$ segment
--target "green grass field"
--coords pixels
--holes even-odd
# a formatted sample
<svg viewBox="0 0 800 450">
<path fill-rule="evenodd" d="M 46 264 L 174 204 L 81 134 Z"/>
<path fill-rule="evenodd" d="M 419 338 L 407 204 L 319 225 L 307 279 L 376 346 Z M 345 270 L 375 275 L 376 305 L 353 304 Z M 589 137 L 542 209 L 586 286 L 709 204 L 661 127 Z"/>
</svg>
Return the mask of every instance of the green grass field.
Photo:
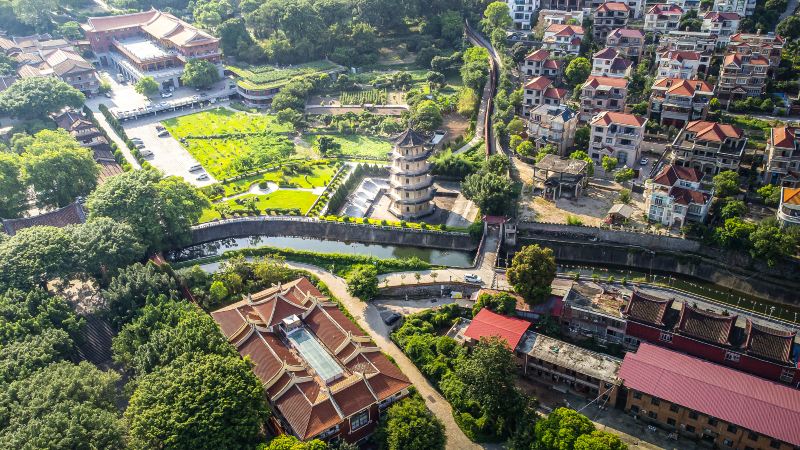
<svg viewBox="0 0 800 450">
<path fill-rule="evenodd" d="M 312 164 L 310 174 L 292 174 L 280 169 L 263 174 L 251 176 L 223 184 L 225 191 L 224 196 L 229 196 L 244 192 L 253 184 L 265 181 L 269 181 L 280 184 L 280 182 L 288 182 L 298 188 L 313 188 L 326 186 L 336 172 L 336 168 L 334 162 L 330 162 L 325 164 Z"/>
<path fill-rule="evenodd" d="M 388 153 L 392 151 L 392 145 L 387 140 L 375 137 L 359 135 L 343 135 L 333 134 L 329 136 L 341 145 L 340 154 L 353 157 L 382 158 L 386 158 Z M 317 134 L 304 134 L 302 139 L 310 146 L 313 146 L 318 136 Z"/>
<path fill-rule="evenodd" d="M 276 133 L 284 133 L 293 131 L 291 124 L 280 124 L 274 115 L 249 114 L 242 112 L 232 111 L 226 108 L 217 108 L 212 110 L 200 112 L 163 121 L 163 125 L 168 129 L 172 136 L 178 139 L 188 136 L 202 136 L 232 133 L 247 133 L 269 131 Z"/>
<path fill-rule="evenodd" d="M 364 104 L 383 105 L 387 103 L 387 91 L 384 89 L 370 89 L 370 90 L 347 92 L 343 92 L 340 97 L 340 102 L 344 105 L 362 105 Z"/>
<path fill-rule="evenodd" d="M 321 60 L 283 68 L 267 65 L 246 67 L 226 66 L 227 69 L 233 72 L 240 78 L 238 82 L 240 86 L 249 89 L 266 89 L 279 87 L 293 80 L 309 76 L 321 72 L 325 72 L 343 68 L 334 63 L 325 60 Z"/>
<path fill-rule="evenodd" d="M 288 190 L 280 189 L 267 195 L 254 195 L 250 194 L 237 198 L 243 200 L 255 197 L 257 201 L 256 205 L 260 212 L 262 212 L 267 209 L 289 209 L 298 208 L 303 215 L 308 210 L 317 198 L 319 196 L 307 191 Z M 220 213 L 213 207 L 204 211 L 199 221 L 201 223 L 221 218 Z M 237 203 L 235 198 L 224 202 L 232 211 L 245 210 L 243 206 Z"/>
</svg>

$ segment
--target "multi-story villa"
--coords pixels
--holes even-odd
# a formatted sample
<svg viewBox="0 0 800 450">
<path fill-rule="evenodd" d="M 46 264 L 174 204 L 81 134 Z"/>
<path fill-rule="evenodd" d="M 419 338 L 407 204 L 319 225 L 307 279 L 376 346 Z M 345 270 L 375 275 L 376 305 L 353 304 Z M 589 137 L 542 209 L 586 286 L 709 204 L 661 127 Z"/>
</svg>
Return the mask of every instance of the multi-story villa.
<svg viewBox="0 0 800 450">
<path fill-rule="evenodd" d="M 392 161 L 390 168 L 389 191 L 389 196 L 391 200 L 389 211 L 397 217 L 405 220 L 418 218 L 432 213 L 434 208 L 433 199 L 433 178 L 430 173 L 430 166 L 428 159 L 431 153 L 429 146 L 429 140 L 412 130 L 407 128 L 394 142 L 394 149 L 391 155 Z"/>
<path fill-rule="evenodd" d="M 738 171 L 741 158 L 746 146 L 747 139 L 741 129 L 732 125 L 698 120 L 690 122 L 678 133 L 670 147 L 671 151 L 671 164 L 695 168 L 705 175 L 712 176 L 727 170 Z"/>
<path fill-rule="evenodd" d="M 714 95 L 713 87 L 704 81 L 672 78 L 660 78 L 655 81 L 652 87 L 648 108 L 648 118 L 657 121 L 660 125 L 682 127 L 690 121 L 705 119 L 710 100 Z"/>
<path fill-rule="evenodd" d="M 573 145 L 578 119 L 576 112 L 567 106 L 563 105 L 541 105 L 530 111 L 528 123 L 528 136 L 532 139 L 536 146 L 537 150 L 549 144 L 556 146 L 559 155 L 566 156 L 567 150 Z"/>
<path fill-rule="evenodd" d="M 656 4 L 649 9 L 645 15 L 644 31 L 659 34 L 664 34 L 670 31 L 678 29 L 680 19 L 684 12 L 683 9 L 676 5 L 664 4 Z"/>
<path fill-rule="evenodd" d="M 535 29 L 538 33 L 543 33 L 545 29 L 554 24 L 561 25 L 582 25 L 585 15 L 581 9 L 569 11 L 563 10 L 543 9 L 539 11 L 538 20 Z"/>
<path fill-rule="evenodd" d="M 706 13 L 703 17 L 703 22 L 701 27 L 701 31 L 710 33 L 716 35 L 719 48 L 727 45 L 731 36 L 737 33 L 741 17 L 738 13 L 734 13 L 716 12 L 712 11 Z"/>
<path fill-rule="evenodd" d="M 570 12 L 581 11 L 585 9 L 592 8 L 592 1 L 588 0 L 541 0 L 540 3 L 542 10 L 553 10 Z"/>
<path fill-rule="evenodd" d="M 632 62 L 624 57 L 614 48 L 606 48 L 599 51 L 593 55 L 591 75 L 618 78 L 624 78 L 630 76 L 632 68 Z"/>
<path fill-rule="evenodd" d="M 581 44 L 584 37 L 584 30 L 581 26 L 573 25 L 563 25 L 553 24 L 546 28 L 542 41 L 543 48 L 562 55 L 577 55 L 580 51 Z"/>
<path fill-rule="evenodd" d="M 668 51 L 689 51 L 698 52 L 707 56 L 709 60 L 716 49 L 717 43 L 717 36 L 707 32 L 694 32 L 688 31 L 674 30 L 660 36 L 658 50 L 659 54 Z"/>
<path fill-rule="evenodd" d="M 734 52 L 739 55 L 758 55 L 768 60 L 770 69 L 774 69 L 780 65 L 782 49 L 785 43 L 784 38 L 772 32 L 763 34 L 759 33 L 737 33 L 731 36 L 727 48 L 727 52 Z"/>
<path fill-rule="evenodd" d="M 743 17 L 752 15 L 755 9 L 757 1 L 755 0 L 715 0 L 711 11 L 730 13 L 736 13 Z"/>
<path fill-rule="evenodd" d="M 599 5 L 595 10 L 593 16 L 593 37 L 596 42 L 603 42 L 611 31 L 618 28 L 625 28 L 629 19 L 633 13 L 631 9 L 627 4 L 619 2 L 606 2 Z"/>
<path fill-rule="evenodd" d="M 712 193 L 701 187 L 702 173 L 694 168 L 676 166 L 668 164 L 653 178 L 645 181 L 645 210 L 649 220 L 670 227 L 680 228 L 690 221 L 703 223 L 709 211 L 712 199 Z"/>
<path fill-rule="evenodd" d="M 624 57 L 638 63 L 643 53 L 645 37 L 643 32 L 637 29 L 621 28 L 610 31 L 606 39 L 606 47 L 615 49 Z"/>
<path fill-rule="evenodd" d="M 690 51 L 666 51 L 658 55 L 657 64 L 657 76 L 660 78 L 673 78 L 692 79 L 697 77 L 701 67 L 705 68 L 709 67 L 711 55 L 705 55 L 698 52 Z"/>
<path fill-rule="evenodd" d="M 147 76 L 153 77 L 159 84 L 162 89 L 179 86 L 184 65 L 191 59 L 204 59 L 216 64 L 222 75 L 221 56 L 218 39 L 170 14 L 152 9 L 147 11 L 128 14 L 89 18 L 87 23 L 82 25 L 86 37 L 91 47 L 103 65 L 112 65 L 127 79 L 134 82 Z"/>
<path fill-rule="evenodd" d="M 667 0 L 665 3 L 679 6 L 681 8 L 685 11 L 694 10 L 698 10 L 700 6 L 700 0 Z"/>
<path fill-rule="evenodd" d="M 530 30 L 531 28 L 532 19 L 535 15 L 535 11 L 539 9 L 539 0 L 506 0 L 513 23 L 515 29 L 520 30 Z"/>
<path fill-rule="evenodd" d="M 724 56 L 717 87 L 717 93 L 720 99 L 729 103 L 730 102 L 748 97 L 759 97 L 766 93 L 767 76 L 769 67 L 769 60 L 760 55 L 750 54 L 729 53 Z"/>
<path fill-rule="evenodd" d="M 800 128 L 794 127 L 784 126 L 770 129 L 770 134 L 766 149 L 767 159 L 764 174 L 763 183 L 772 184 L 786 187 L 795 188 L 800 187 Z"/>
<path fill-rule="evenodd" d="M 610 156 L 616 158 L 621 165 L 632 164 L 639 160 L 640 153 L 640 146 L 644 136 L 647 119 L 629 114 L 604 111 L 598 114 L 590 121 L 591 134 L 588 154 L 596 161 L 601 161 L 603 156 Z"/>
<path fill-rule="evenodd" d="M 563 74 L 564 64 L 562 60 L 551 59 L 549 50 L 539 49 L 526 56 L 525 60 L 522 65 L 521 70 L 525 77 L 535 77 L 544 76 L 554 80 L 560 79 Z"/>
<path fill-rule="evenodd" d="M 523 114 L 528 118 L 530 110 L 540 105 L 560 105 L 566 97 L 567 93 L 566 89 L 555 88 L 552 80 L 546 77 L 541 76 L 532 79 L 524 85 L 523 100 Z"/>
<path fill-rule="evenodd" d="M 789 225 L 800 226 L 800 189 L 796 188 L 791 188 L 785 186 L 781 188 L 781 195 L 779 207 L 777 213 L 777 217 L 783 226 Z"/>
<path fill-rule="evenodd" d="M 590 76 L 581 88 L 580 103 L 580 114 L 579 119 L 585 122 L 590 120 L 598 113 L 604 111 L 609 111 L 620 112 L 624 111 L 627 94 L 628 79 L 622 78 L 618 78 L 594 76 Z"/>
</svg>

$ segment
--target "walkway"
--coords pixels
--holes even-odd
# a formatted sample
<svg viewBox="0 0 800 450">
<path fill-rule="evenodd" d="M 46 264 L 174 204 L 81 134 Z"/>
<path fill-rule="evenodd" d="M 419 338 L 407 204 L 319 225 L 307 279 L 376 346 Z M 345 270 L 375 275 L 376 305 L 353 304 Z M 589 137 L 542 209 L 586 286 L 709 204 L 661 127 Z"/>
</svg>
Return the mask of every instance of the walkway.
<svg viewBox="0 0 800 450">
<path fill-rule="evenodd" d="M 458 154 L 463 153 L 471 149 L 484 139 L 484 134 L 485 116 L 489 103 L 492 99 L 491 85 L 488 81 L 484 87 L 478 114 L 475 131 L 473 138 L 456 151 L 454 151 L 454 154 Z"/>
<path fill-rule="evenodd" d="M 103 114 L 93 107 L 92 109 L 94 116 L 100 125 L 117 146 L 129 164 L 135 169 L 141 169 L 142 167 L 133 155 L 128 147 L 116 132 L 110 125 Z"/>
</svg>

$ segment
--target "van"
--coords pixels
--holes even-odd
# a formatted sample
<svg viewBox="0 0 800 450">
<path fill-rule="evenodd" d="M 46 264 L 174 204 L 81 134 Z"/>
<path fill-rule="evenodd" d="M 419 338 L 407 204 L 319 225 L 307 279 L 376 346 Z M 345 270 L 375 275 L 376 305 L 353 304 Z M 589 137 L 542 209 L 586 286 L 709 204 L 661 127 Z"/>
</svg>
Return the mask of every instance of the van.
<svg viewBox="0 0 800 450">
<path fill-rule="evenodd" d="M 201 164 L 196 164 L 192 166 L 189 169 L 190 172 L 194 172 L 202 170 L 203 168 Z"/>
</svg>

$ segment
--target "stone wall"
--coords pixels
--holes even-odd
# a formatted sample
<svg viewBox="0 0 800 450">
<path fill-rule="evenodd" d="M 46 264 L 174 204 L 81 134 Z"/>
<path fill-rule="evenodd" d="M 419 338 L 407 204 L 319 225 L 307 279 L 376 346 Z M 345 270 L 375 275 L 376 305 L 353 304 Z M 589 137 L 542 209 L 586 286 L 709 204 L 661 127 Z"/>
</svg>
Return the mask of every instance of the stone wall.
<svg viewBox="0 0 800 450">
<path fill-rule="evenodd" d="M 443 291 L 447 297 L 451 291 L 463 292 L 464 298 L 469 298 L 471 294 L 479 290 L 481 286 L 464 282 L 443 280 L 443 282 L 433 283 L 426 283 L 416 284 L 414 277 L 410 275 L 407 278 L 408 285 L 392 286 L 380 289 L 380 298 L 403 298 L 407 295 L 410 298 L 422 298 L 439 297 Z"/>
<path fill-rule="evenodd" d="M 578 226 L 533 222 L 519 222 L 518 227 L 520 236 L 543 237 L 554 239 L 563 239 L 585 241 L 595 238 L 597 242 L 608 242 L 619 244 L 641 246 L 653 250 L 661 249 L 675 251 L 696 252 L 701 251 L 702 246 L 699 241 L 661 235 L 603 229 L 598 227 Z"/>
<path fill-rule="evenodd" d="M 253 236 L 258 235 L 272 237 L 280 236 L 313 238 L 342 241 L 433 248 L 440 249 L 474 251 L 477 247 L 477 242 L 473 241 L 468 234 L 427 230 L 417 230 L 371 225 L 325 221 L 310 218 L 261 216 L 226 220 L 199 225 L 192 228 L 192 245 L 229 238 Z"/>
</svg>

